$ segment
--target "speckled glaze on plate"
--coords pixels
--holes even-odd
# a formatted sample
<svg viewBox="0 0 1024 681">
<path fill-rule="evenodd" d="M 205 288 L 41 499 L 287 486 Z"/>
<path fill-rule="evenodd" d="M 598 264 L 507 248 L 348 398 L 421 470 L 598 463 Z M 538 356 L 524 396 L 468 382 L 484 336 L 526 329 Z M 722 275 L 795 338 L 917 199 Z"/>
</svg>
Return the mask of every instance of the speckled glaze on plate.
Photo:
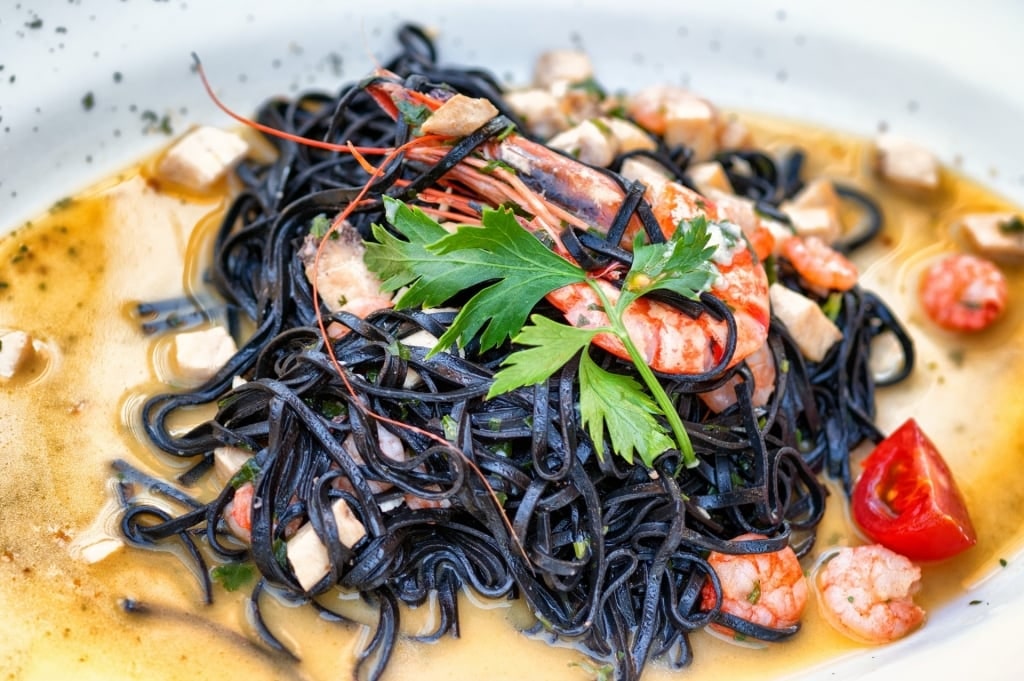
<svg viewBox="0 0 1024 681">
<path fill-rule="evenodd" d="M 10 230 L 57 201 L 166 144 L 169 134 L 199 122 L 222 124 L 229 122 L 208 100 L 193 69 L 192 51 L 200 55 L 220 96 L 238 110 L 249 111 L 264 97 L 358 77 L 392 47 L 392 28 L 400 21 L 415 20 L 439 30 L 446 61 L 484 64 L 512 81 L 524 81 L 534 53 L 553 46 L 577 45 L 591 52 L 600 80 L 613 87 L 631 87 L 657 82 L 683 82 L 722 105 L 810 121 L 868 136 L 883 128 L 908 136 L 934 150 L 942 160 L 1024 205 L 1024 146 L 1014 138 L 1024 117 L 1024 94 L 1017 71 L 1024 62 L 1024 3 L 988 0 L 941 7 L 908 0 L 820 3 L 809 0 L 686 2 L 524 1 L 483 9 L 475 2 L 415 2 L 337 3 L 331 10 L 312 0 L 269 2 L 220 1 L 28 2 L 0 4 L 0 231 Z M 976 681 L 1017 678 L 1017 633 L 1024 624 L 1024 568 L 1009 555 L 1008 568 L 931 617 L 927 631 L 904 642 L 844 659 L 799 676 L 808 679 L 970 678 Z M 983 600 L 992 606 L 978 610 L 961 607 L 969 600 Z"/>
</svg>

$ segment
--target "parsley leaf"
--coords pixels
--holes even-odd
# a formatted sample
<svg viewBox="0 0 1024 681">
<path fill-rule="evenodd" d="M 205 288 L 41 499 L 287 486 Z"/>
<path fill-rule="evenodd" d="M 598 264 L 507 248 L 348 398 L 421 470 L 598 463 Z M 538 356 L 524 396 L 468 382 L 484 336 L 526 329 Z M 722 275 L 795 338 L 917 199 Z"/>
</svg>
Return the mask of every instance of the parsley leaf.
<svg viewBox="0 0 1024 681">
<path fill-rule="evenodd" d="M 248 563 L 228 563 L 211 568 L 211 577 L 228 591 L 236 591 L 254 578 L 255 571 L 254 567 Z"/>
<path fill-rule="evenodd" d="M 597 333 L 595 329 L 581 329 L 553 321 L 541 315 L 532 315 L 530 326 L 525 326 L 513 340 L 518 344 L 532 347 L 510 354 L 505 360 L 488 393 L 488 399 L 515 389 L 545 381 L 588 345 Z"/>
<path fill-rule="evenodd" d="M 643 244 L 641 233 L 637 235 L 634 245 L 633 263 L 626 278 L 625 290 L 629 294 L 617 304 L 622 309 L 638 297 L 656 290 L 669 290 L 691 299 L 697 299 L 702 291 L 707 290 L 713 282 L 716 274 L 711 265 L 711 259 L 715 251 L 714 246 L 709 246 L 710 237 L 706 216 L 700 215 L 694 219 L 682 221 L 671 237 L 665 243 Z"/>
<path fill-rule="evenodd" d="M 633 463 L 634 451 L 638 453 L 645 466 L 651 467 L 655 458 L 665 451 L 673 448 L 674 444 L 654 417 L 659 411 L 657 404 L 632 377 L 613 373 L 601 368 L 585 352 L 581 357 L 579 370 L 580 386 L 580 407 L 581 419 L 589 434 L 599 456 L 604 454 L 604 435 L 606 428 L 616 453 L 628 462 Z"/>
<path fill-rule="evenodd" d="M 386 289 L 393 290 L 404 285 L 408 287 L 395 303 L 398 309 L 420 306 L 438 306 L 461 292 L 489 282 L 494 282 L 477 292 L 462 308 L 451 326 L 428 354 L 432 355 L 451 347 L 456 341 L 464 346 L 483 329 L 480 341 L 483 351 L 495 347 L 519 331 L 533 307 L 549 292 L 571 283 L 586 281 L 586 272 L 549 250 L 532 234 L 520 226 L 510 211 L 484 210 L 481 227 L 463 226 L 450 235 L 422 212 L 387 198 L 389 218 L 396 229 L 410 240 L 404 243 L 375 227 L 374 235 L 385 241 L 396 257 L 384 269 Z M 380 253 L 371 256 L 368 244 L 367 265 L 374 270 L 381 266 Z M 433 223 L 434 227 L 426 228 L 425 221 Z"/>
</svg>

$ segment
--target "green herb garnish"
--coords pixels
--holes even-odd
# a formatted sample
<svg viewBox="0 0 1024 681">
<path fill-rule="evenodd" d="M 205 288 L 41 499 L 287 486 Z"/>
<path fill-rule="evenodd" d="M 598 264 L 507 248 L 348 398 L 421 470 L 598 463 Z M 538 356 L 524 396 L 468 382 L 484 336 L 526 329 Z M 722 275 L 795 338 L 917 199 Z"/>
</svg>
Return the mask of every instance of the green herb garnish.
<svg viewBox="0 0 1024 681">
<path fill-rule="evenodd" d="M 835 322 L 838 318 L 842 308 L 843 298 L 843 293 L 839 292 L 832 292 L 821 306 L 823 312 L 831 321 Z"/>
<path fill-rule="evenodd" d="M 999 231 L 1004 234 L 1024 234 L 1024 221 L 1020 216 L 1016 215 L 1008 220 L 999 223 Z"/>
<path fill-rule="evenodd" d="M 212 568 L 210 573 L 213 580 L 219 583 L 228 591 L 236 591 L 254 578 L 255 571 L 254 567 L 248 563 L 229 563 L 222 565 L 216 566 Z"/>
<path fill-rule="evenodd" d="M 256 462 L 255 456 L 247 460 L 241 467 L 232 477 L 228 484 L 235 489 L 237 489 L 246 483 L 253 482 L 256 478 L 260 470 L 260 466 Z"/>
<path fill-rule="evenodd" d="M 317 239 L 321 239 L 329 233 L 332 224 L 330 219 L 324 214 L 317 214 L 311 221 L 309 231 L 310 235 Z"/>
<path fill-rule="evenodd" d="M 697 465 L 696 457 L 680 416 L 632 340 L 623 321 L 624 312 L 637 298 L 657 290 L 669 290 L 695 300 L 714 280 L 707 220 L 702 216 L 682 223 L 667 243 L 644 244 L 639 234 L 634 245 L 634 260 L 615 303 L 583 269 L 547 249 L 536 236 L 520 226 L 510 210 L 485 210 L 481 227 L 461 227 L 451 235 L 427 215 L 396 200 L 385 198 L 387 219 L 407 240 L 398 238 L 379 225 L 373 227 L 377 243 L 368 243 L 365 259 L 369 268 L 381 277 L 385 291 L 405 290 L 395 303 L 398 308 L 439 306 L 460 292 L 483 286 L 464 306 L 428 356 L 442 352 L 456 343 L 463 347 L 478 335 L 484 352 L 510 339 L 526 348 L 510 354 L 495 377 L 488 398 L 545 381 L 579 354 L 580 413 L 599 456 L 603 456 L 606 433 L 614 452 L 632 464 L 635 452 L 648 467 L 659 454 L 676 446 L 687 466 Z M 526 324 L 531 310 L 548 293 L 569 284 L 588 284 L 596 293 L 609 324 L 596 328 L 578 328 L 534 314 Z M 623 344 L 643 382 L 643 386 L 631 377 L 607 371 L 591 360 L 587 351 L 594 337 L 602 333 L 614 336 Z"/>
<path fill-rule="evenodd" d="M 431 110 L 426 106 L 422 104 L 416 104 L 399 99 L 393 101 L 404 122 L 412 129 L 413 135 L 418 135 L 420 129 L 423 124 L 431 115 Z"/>
</svg>

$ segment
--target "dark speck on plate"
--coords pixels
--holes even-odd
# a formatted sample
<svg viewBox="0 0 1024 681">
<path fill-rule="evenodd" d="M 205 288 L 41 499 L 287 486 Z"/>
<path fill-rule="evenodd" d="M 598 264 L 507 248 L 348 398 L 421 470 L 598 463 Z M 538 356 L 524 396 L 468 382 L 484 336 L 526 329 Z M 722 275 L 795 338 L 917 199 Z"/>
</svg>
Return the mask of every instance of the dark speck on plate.
<svg viewBox="0 0 1024 681">
<path fill-rule="evenodd" d="M 92 110 L 95 105 L 95 98 L 93 92 L 87 92 L 83 97 L 81 101 L 83 109 L 87 111 Z"/>
<path fill-rule="evenodd" d="M 25 26 L 30 29 L 39 29 L 43 27 L 43 22 L 41 18 L 36 17 L 31 21 L 25 23 Z"/>
</svg>

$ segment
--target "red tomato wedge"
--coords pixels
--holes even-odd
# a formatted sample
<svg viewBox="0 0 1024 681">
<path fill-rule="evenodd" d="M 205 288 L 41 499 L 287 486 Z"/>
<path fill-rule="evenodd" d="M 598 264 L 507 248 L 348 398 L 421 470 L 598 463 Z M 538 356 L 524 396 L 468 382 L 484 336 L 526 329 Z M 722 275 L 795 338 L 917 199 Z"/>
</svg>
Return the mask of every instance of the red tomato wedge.
<svg viewBox="0 0 1024 681">
<path fill-rule="evenodd" d="M 920 428 L 914 419 L 909 419 L 876 447 L 863 463 L 864 472 L 855 485 L 852 496 L 852 512 L 855 521 L 871 540 L 913 560 L 939 560 L 951 557 L 973 546 L 977 540 L 963 496 L 957 487 L 950 470 L 934 445 Z"/>
</svg>

